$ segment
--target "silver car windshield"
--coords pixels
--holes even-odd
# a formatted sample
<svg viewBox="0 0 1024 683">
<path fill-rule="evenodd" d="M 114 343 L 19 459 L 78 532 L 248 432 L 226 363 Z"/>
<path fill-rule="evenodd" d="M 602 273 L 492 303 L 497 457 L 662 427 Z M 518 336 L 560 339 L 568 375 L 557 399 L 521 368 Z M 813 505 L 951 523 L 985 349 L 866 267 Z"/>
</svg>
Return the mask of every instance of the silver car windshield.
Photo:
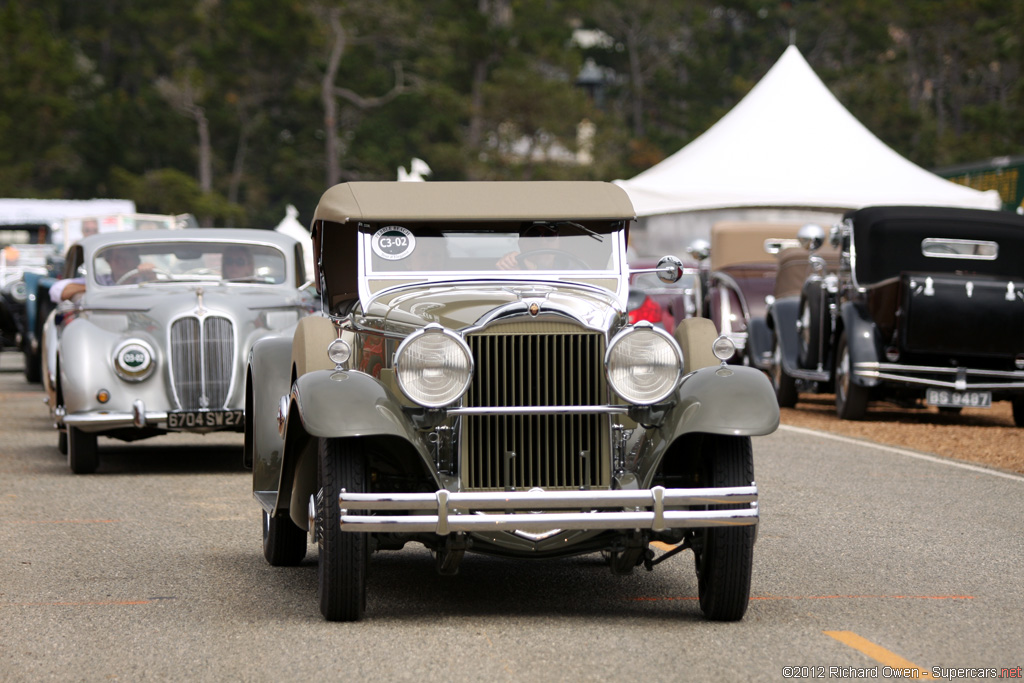
<svg viewBox="0 0 1024 683">
<path fill-rule="evenodd" d="M 197 281 L 215 281 L 229 283 L 282 284 L 286 278 L 286 259 L 281 251 L 271 246 L 233 242 L 149 242 L 112 245 L 98 251 L 94 256 L 92 272 L 95 283 L 102 286 L 137 284 L 164 284 Z"/>
<path fill-rule="evenodd" d="M 370 275 L 470 273 L 524 273 L 607 272 L 616 270 L 620 234 L 611 228 L 593 228 L 570 222 L 549 223 L 539 222 L 524 226 L 442 229 L 395 225 L 363 228 L 362 237 L 368 247 L 364 252 L 369 254 L 368 271 Z"/>
</svg>

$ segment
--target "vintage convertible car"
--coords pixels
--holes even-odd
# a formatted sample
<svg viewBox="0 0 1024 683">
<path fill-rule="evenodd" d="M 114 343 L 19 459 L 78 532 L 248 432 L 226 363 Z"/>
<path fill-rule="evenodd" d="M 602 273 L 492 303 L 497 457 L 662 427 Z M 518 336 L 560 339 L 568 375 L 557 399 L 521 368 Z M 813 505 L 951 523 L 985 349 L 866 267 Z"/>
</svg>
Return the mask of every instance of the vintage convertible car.
<svg viewBox="0 0 1024 683">
<path fill-rule="evenodd" d="M 1011 400 L 1016 425 L 1024 424 L 1024 218 L 1013 213 L 981 210 L 906 206 L 877 206 L 850 212 L 831 232 L 831 243 L 839 249 L 837 266 L 821 255 L 811 255 L 812 269 L 799 297 L 772 303 L 772 327 L 777 341 L 771 372 L 781 405 L 796 402 L 797 391 L 834 391 L 838 416 L 847 420 L 864 417 L 870 400 L 886 399 L 910 406 L 937 406 L 940 410 L 957 411 L 964 407 L 990 407 L 993 400 Z M 815 251 L 823 242 L 824 231 L 819 235 L 804 234 L 806 245 Z"/>
<path fill-rule="evenodd" d="M 174 431 L 243 431 L 244 372 L 249 350 L 257 339 L 295 327 L 300 318 L 319 308 L 313 292 L 305 283 L 301 246 L 293 239 L 268 230 L 192 229 L 105 234 L 84 238 L 68 250 L 65 271 L 70 287 L 81 282 L 85 290 L 60 304 L 49 316 L 43 334 L 43 380 L 55 425 L 60 431 L 59 446 L 74 473 L 95 472 L 99 463 L 97 441 L 99 434 L 128 442 Z"/>
<path fill-rule="evenodd" d="M 703 298 L 702 313 L 713 321 L 718 331 L 732 340 L 738 350 L 730 362 L 751 365 L 765 371 L 768 367 L 766 353 L 770 347 L 770 336 L 766 324 L 766 298 L 773 292 L 778 264 L 776 256 L 782 250 L 797 246 L 796 233 L 802 224 L 786 222 L 744 221 L 720 221 L 711 226 L 711 243 L 701 241 L 688 247 L 689 254 L 700 261 Z"/>
<path fill-rule="evenodd" d="M 298 565 L 307 553 L 307 532 L 318 551 L 319 610 L 329 620 L 359 620 L 364 614 L 370 554 L 418 541 L 434 551 L 439 573 L 454 574 L 467 551 L 531 560 L 603 552 L 614 572 L 627 573 L 642 563 L 649 568 L 689 547 L 695 553 L 700 607 L 709 619 L 739 620 L 748 605 L 757 509 L 750 436 L 772 433 L 780 416 L 770 385 L 762 371 L 720 363 L 734 351 L 706 319 L 685 319 L 672 334 L 647 322 L 628 324 L 626 232 L 635 212 L 622 188 L 601 182 L 430 182 L 426 183 L 346 183 L 328 189 L 317 207 L 312 230 L 326 315 L 303 318 L 294 335 L 263 339 L 252 348 L 247 379 L 245 456 L 253 468 L 253 494 L 263 509 L 263 555 L 273 565 Z M 682 276 L 681 261 L 666 256 L 658 270 L 669 282 Z M 672 544 L 672 550 L 655 557 L 653 541 Z"/>
</svg>

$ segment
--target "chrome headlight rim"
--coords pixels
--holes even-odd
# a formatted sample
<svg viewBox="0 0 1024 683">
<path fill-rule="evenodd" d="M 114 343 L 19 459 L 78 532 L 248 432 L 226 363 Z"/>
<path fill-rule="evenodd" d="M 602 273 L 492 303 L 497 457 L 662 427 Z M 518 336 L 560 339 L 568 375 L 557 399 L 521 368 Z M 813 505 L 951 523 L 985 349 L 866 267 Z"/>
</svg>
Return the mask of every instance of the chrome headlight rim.
<svg viewBox="0 0 1024 683">
<path fill-rule="evenodd" d="M 114 350 L 112 359 L 115 372 L 121 379 L 131 382 L 140 382 L 152 375 L 156 366 L 156 358 L 154 349 L 149 343 L 141 339 L 129 339 L 121 342 Z M 128 357 L 133 354 L 142 354 L 137 359 Z M 131 364 L 138 362 L 137 367 Z"/>
<path fill-rule="evenodd" d="M 682 380 L 683 354 L 676 340 L 665 330 L 655 326 L 648 321 L 641 321 L 632 325 L 625 327 L 612 337 L 605 355 L 605 366 L 609 387 L 621 398 L 631 404 L 642 406 L 656 405 L 663 402 L 675 393 Z M 653 339 L 674 356 L 675 370 L 667 380 L 661 382 L 660 390 L 650 395 L 641 396 L 626 386 L 617 385 L 615 374 L 616 353 L 623 349 L 619 346 L 625 341 L 637 341 L 629 338 L 636 334 L 653 335 Z"/>
<path fill-rule="evenodd" d="M 441 409 L 452 405 L 461 400 L 470 387 L 475 368 L 472 352 L 462 336 L 436 323 L 431 323 L 412 333 L 402 341 L 395 353 L 394 370 L 399 388 L 408 399 L 425 408 L 432 409 Z M 409 382 L 406 370 L 408 355 L 414 348 L 426 338 L 433 335 L 438 335 L 440 339 L 430 339 L 430 341 L 443 340 L 443 343 L 451 343 L 464 357 L 465 376 L 461 378 L 455 377 L 450 389 L 444 393 L 441 399 L 429 399 L 417 385 Z"/>
</svg>

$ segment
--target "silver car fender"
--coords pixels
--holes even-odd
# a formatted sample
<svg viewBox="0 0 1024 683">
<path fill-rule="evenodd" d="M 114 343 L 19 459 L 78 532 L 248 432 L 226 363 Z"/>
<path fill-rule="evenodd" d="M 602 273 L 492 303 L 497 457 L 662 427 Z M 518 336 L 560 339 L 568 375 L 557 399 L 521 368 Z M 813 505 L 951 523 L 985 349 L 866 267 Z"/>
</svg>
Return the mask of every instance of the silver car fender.
<svg viewBox="0 0 1024 683">
<path fill-rule="evenodd" d="M 307 528 L 306 509 L 308 499 L 316 490 L 316 472 L 317 442 L 321 438 L 397 439 L 407 444 L 410 451 L 424 463 L 426 471 L 434 473 L 433 460 L 411 420 L 404 412 L 398 398 L 377 379 L 363 372 L 342 370 L 315 370 L 298 377 L 292 386 L 285 432 L 285 442 L 276 509 L 284 509 L 286 500 L 291 519 L 302 528 Z"/>
<path fill-rule="evenodd" d="M 278 419 L 278 414 L 281 398 L 288 395 L 291 384 L 291 372 L 290 361 L 293 340 L 289 337 L 272 337 L 256 341 L 249 354 L 246 384 L 244 463 L 253 469 L 253 491 L 263 491 L 276 489 L 278 483 L 284 443 Z"/>
<path fill-rule="evenodd" d="M 751 367 L 735 365 L 720 365 L 699 369 L 685 377 L 677 392 L 677 404 L 667 413 L 665 423 L 672 426 L 670 442 L 687 433 L 698 432 L 743 436 L 757 436 L 769 434 L 776 430 L 780 421 L 779 408 L 769 380 L 763 372 Z"/>
</svg>

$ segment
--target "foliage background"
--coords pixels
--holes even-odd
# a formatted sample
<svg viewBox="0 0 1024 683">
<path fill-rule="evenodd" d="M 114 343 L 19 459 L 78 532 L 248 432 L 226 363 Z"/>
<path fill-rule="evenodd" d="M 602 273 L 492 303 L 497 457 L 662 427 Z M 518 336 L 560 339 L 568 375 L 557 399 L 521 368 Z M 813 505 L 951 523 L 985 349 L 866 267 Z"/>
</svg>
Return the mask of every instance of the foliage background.
<svg viewBox="0 0 1024 683">
<path fill-rule="evenodd" d="M 0 0 L 0 196 L 52 198 L 133 198 L 141 211 L 197 214 L 205 224 L 269 227 L 278 222 L 291 202 L 306 222 L 326 185 L 353 179 L 390 180 L 416 156 L 430 163 L 434 180 L 579 178 L 608 180 L 633 176 L 692 141 L 739 101 L 793 41 L 838 99 L 885 143 L 924 168 L 1021 153 L 1024 3 L 995 0 L 735 0 L 377 0 L 369 2 L 326 0 Z M 585 119 L 595 125 L 589 165 L 558 160 L 577 151 L 578 124 Z M 603 77 L 597 91 L 576 82 L 588 59 Z M 573 40 L 575 29 L 601 30 L 603 40 L 584 44 Z"/>
</svg>

